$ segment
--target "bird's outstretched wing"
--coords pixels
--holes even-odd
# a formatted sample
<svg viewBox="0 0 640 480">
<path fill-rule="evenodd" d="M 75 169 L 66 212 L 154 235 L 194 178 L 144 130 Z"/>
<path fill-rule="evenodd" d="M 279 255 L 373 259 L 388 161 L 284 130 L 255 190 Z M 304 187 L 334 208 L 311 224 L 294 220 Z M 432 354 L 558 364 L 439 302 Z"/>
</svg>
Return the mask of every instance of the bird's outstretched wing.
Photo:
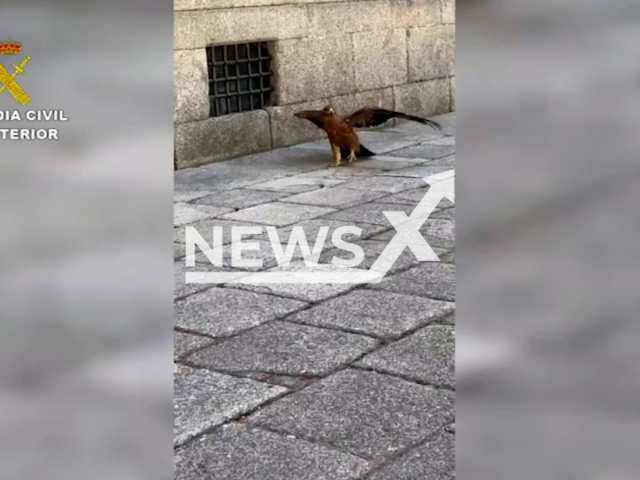
<svg viewBox="0 0 640 480">
<path fill-rule="evenodd" d="M 393 118 L 399 118 L 418 122 L 432 127 L 437 130 L 441 130 L 441 125 L 434 121 L 402 113 L 380 108 L 363 108 L 358 110 L 344 119 L 354 127 L 359 128 L 363 128 L 377 126 L 382 124 Z"/>
<path fill-rule="evenodd" d="M 324 130 L 324 124 L 323 126 L 322 118 L 324 115 L 322 110 L 307 110 L 305 111 L 301 111 L 294 114 L 295 117 L 306 119 L 313 123 L 320 128 Z"/>
</svg>

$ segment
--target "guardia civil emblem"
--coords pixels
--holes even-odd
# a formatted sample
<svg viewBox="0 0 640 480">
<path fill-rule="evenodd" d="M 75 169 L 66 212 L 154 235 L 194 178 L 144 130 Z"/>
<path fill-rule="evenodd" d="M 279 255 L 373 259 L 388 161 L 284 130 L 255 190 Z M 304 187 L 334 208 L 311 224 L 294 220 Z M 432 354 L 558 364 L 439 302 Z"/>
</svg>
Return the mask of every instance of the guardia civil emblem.
<svg viewBox="0 0 640 480">
<path fill-rule="evenodd" d="M 6 90 L 16 101 L 24 106 L 30 102 L 30 98 L 17 82 L 15 78 L 18 73 L 25 75 L 24 67 L 31 57 L 27 56 L 19 65 L 13 64 L 14 71 L 10 74 L 0 61 L 0 95 Z M 0 44 L 0 54 L 2 59 L 6 58 L 10 58 L 11 55 L 16 56 L 22 51 L 22 43 L 8 38 L 7 41 Z"/>
</svg>

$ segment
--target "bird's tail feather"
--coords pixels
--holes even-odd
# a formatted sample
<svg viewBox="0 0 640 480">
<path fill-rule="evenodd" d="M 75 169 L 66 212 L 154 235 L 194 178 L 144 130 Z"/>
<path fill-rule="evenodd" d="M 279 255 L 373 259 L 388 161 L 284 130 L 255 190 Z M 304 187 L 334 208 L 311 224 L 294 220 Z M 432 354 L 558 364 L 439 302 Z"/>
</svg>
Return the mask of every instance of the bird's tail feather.
<svg viewBox="0 0 640 480">
<path fill-rule="evenodd" d="M 356 155 L 357 158 L 364 157 L 371 157 L 376 155 L 376 154 L 368 149 L 363 145 L 361 143 L 360 147 L 360 151 L 359 154 Z"/>
<path fill-rule="evenodd" d="M 356 158 L 363 158 L 375 156 L 376 154 L 368 149 L 363 145 L 361 143 L 360 148 L 360 152 L 356 154 Z M 343 158 L 347 158 L 348 157 L 350 152 L 347 150 L 341 148 L 341 154 Z"/>
<path fill-rule="evenodd" d="M 435 129 L 439 131 L 442 129 L 441 125 L 437 122 L 419 117 L 401 113 L 400 112 L 397 116 L 398 118 L 402 118 L 408 120 L 417 122 L 430 126 Z"/>
</svg>

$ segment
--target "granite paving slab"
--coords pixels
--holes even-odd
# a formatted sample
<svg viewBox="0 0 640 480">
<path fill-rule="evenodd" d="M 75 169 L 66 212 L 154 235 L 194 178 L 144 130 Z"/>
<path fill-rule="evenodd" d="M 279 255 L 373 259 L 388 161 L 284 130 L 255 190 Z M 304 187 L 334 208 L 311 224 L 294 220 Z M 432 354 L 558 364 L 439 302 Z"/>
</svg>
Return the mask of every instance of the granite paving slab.
<svg viewBox="0 0 640 480">
<path fill-rule="evenodd" d="M 382 279 L 380 283 L 368 285 L 368 288 L 412 295 L 417 295 L 442 300 L 451 301 L 455 301 L 455 291 L 456 287 L 455 276 L 455 265 L 441 262 L 424 262 L 417 266 L 397 275 L 390 275 Z"/>
<path fill-rule="evenodd" d="M 424 197 L 430 187 L 426 185 L 425 186 L 405 191 L 385 197 L 379 201 L 387 204 L 400 204 L 416 206 Z M 446 198 L 443 198 L 435 209 L 437 211 L 453 207 L 454 205 L 451 201 Z"/>
<path fill-rule="evenodd" d="M 236 242 L 228 244 L 222 246 L 222 266 L 218 271 L 233 271 L 233 270 L 254 272 L 273 267 L 277 265 L 277 258 L 272 243 L 268 240 L 256 237 L 250 237 L 245 238 L 239 243 Z M 212 263 L 205 253 L 196 248 L 195 262 L 196 266 L 200 265 L 213 266 L 218 264 Z M 298 251 L 295 251 L 292 259 L 301 258 L 302 254 Z M 238 244 L 241 249 L 236 254 L 234 259 L 234 250 Z M 199 267 L 192 270 L 201 270 Z M 216 261 L 220 259 L 213 257 Z"/>
<path fill-rule="evenodd" d="M 174 175 L 174 189 L 178 191 L 186 191 L 190 189 L 197 190 L 202 190 L 202 186 L 205 185 L 217 191 L 221 191 L 245 187 L 257 183 L 273 180 L 293 174 L 293 172 L 282 169 L 272 169 L 258 168 L 255 166 L 245 166 L 237 165 L 233 160 L 231 161 L 213 163 L 195 168 L 190 168 L 176 171 Z"/>
<path fill-rule="evenodd" d="M 249 275 L 250 271 L 243 272 L 243 270 L 236 269 L 228 267 L 217 267 L 208 263 L 208 259 L 198 259 L 196 255 L 196 260 L 202 260 L 202 264 L 197 261 L 195 267 L 186 267 L 184 258 L 178 261 L 174 262 L 174 299 L 182 298 L 197 292 L 206 290 L 214 286 L 214 284 L 202 283 L 186 283 L 186 272 L 233 272 L 237 274 L 244 273 L 244 275 Z"/>
<path fill-rule="evenodd" d="M 422 444 L 412 449 L 388 465 L 368 476 L 366 480 L 455 480 L 455 447 L 454 434 L 439 432 Z"/>
<path fill-rule="evenodd" d="M 379 241 L 373 240 L 352 241 L 353 244 L 361 247 L 364 253 L 364 258 L 357 268 L 362 269 L 370 269 L 387 247 L 390 242 Z M 389 276 L 396 272 L 421 263 L 415 256 L 411 250 L 407 247 L 403 251 L 392 266 L 388 273 Z M 354 253 L 338 248 L 333 248 L 323 253 L 320 257 L 321 264 L 331 264 L 334 258 L 350 261 L 354 258 Z M 446 254 L 448 250 L 435 247 L 431 247 L 439 258 Z"/>
<path fill-rule="evenodd" d="M 429 176 L 445 172 L 452 170 L 452 168 L 448 166 L 437 166 L 427 163 L 427 164 L 415 166 L 411 166 L 401 169 L 385 172 L 383 176 L 392 176 L 406 178 L 417 178 L 422 179 Z M 423 181 L 423 185 L 427 183 Z"/>
<path fill-rule="evenodd" d="M 427 160 L 423 159 L 417 158 L 407 158 L 379 155 L 376 156 L 357 160 L 353 165 L 355 165 L 359 168 L 364 168 L 377 169 L 383 171 L 390 171 L 405 168 L 423 163 Z"/>
<path fill-rule="evenodd" d="M 390 194 L 421 187 L 427 184 L 420 178 L 404 178 L 394 174 L 393 172 L 386 172 L 384 176 L 376 176 L 364 179 L 359 179 L 351 181 L 341 186 L 344 188 L 359 189 L 371 192 L 384 192 Z M 411 168 L 423 168 L 421 167 L 408 167 Z M 389 176 L 393 176 L 399 178 L 391 178 Z M 433 167 L 441 169 L 442 167 Z"/>
<path fill-rule="evenodd" d="M 218 206 L 238 210 L 265 203 L 269 203 L 289 196 L 291 194 L 280 192 L 272 192 L 249 189 L 250 188 L 242 188 L 240 189 L 230 190 L 200 197 L 194 200 L 191 204 Z"/>
<path fill-rule="evenodd" d="M 373 202 L 366 204 L 360 205 L 335 212 L 324 216 L 323 218 L 342 221 L 344 222 L 363 223 L 371 224 L 385 227 L 389 229 L 393 227 L 383 212 L 396 211 L 401 211 L 410 216 L 415 207 L 410 205 L 388 204 L 381 202 Z"/>
<path fill-rule="evenodd" d="M 423 236 L 432 247 L 438 247 L 448 249 L 455 247 L 455 219 L 429 218 L 424 223 L 419 230 Z M 388 242 L 396 233 L 395 229 L 372 236 L 372 240 Z"/>
<path fill-rule="evenodd" d="M 175 325 L 185 330 L 215 337 L 227 337 L 269 321 L 284 317 L 306 306 L 304 302 L 235 289 L 213 287 L 208 290 L 194 294 L 176 302 L 175 307 Z"/>
<path fill-rule="evenodd" d="M 320 254 L 336 249 L 333 237 L 337 229 L 343 227 L 348 227 L 349 230 L 342 231 L 339 237 L 342 241 L 353 243 L 357 242 L 379 233 L 385 231 L 385 227 L 375 225 L 360 223 L 351 223 L 319 218 L 298 223 L 294 225 L 277 229 L 276 234 L 284 252 L 290 248 L 289 243 L 294 241 L 291 237 L 294 227 L 299 231 L 298 227 L 302 228 L 303 236 L 295 238 L 306 244 L 305 251 L 316 252 L 316 243 L 320 240 L 319 236 L 321 228 L 326 227 L 326 233 Z M 300 243 L 296 243 L 293 258 L 302 260 L 303 256 Z M 270 241 L 270 237 L 266 233 L 256 238 L 266 241 Z M 353 229 L 354 233 L 348 233 L 352 231 Z M 342 249 L 337 251 L 341 253 Z"/>
<path fill-rule="evenodd" d="M 326 215 L 336 210 L 331 208 L 303 205 L 299 205 L 288 203 L 274 202 L 241 210 L 226 215 L 222 218 L 229 220 L 235 220 L 268 225 L 279 227 L 290 225 L 297 222 Z"/>
<path fill-rule="evenodd" d="M 291 394 L 251 415 L 248 421 L 254 425 L 263 426 L 275 431 L 327 445 L 367 458 L 385 458 L 422 441 L 453 420 L 453 392 L 420 385 L 379 373 L 349 369 L 341 371 L 302 390 Z"/>
<path fill-rule="evenodd" d="M 240 283 L 228 284 L 227 287 L 232 288 L 237 288 L 262 293 L 266 293 L 312 303 L 316 303 L 354 289 L 357 285 L 349 284 L 345 284 L 287 283 L 277 284 L 273 283 L 263 284 L 252 284 L 248 283 L 252 281 L 253 276 L 249 275 L 243 278 L 247 283 Z M 325 272 L 336 272 L 342 268 L 331 265 L 325 265 L 309 266 L 302 260 L 292 261 L 288 266 L 277 266 L 267 270 L 271 272 L 277 271 L 282 272 L 298 272 L 302 271 Z M 342 270 L 346 270 L 345 266 Z"/>
<path fill-rule="evenodd" d="M 430 160 L 427 165 L 434 166 L 448 166 L 452 167 L 455 166 L 455 154 L 451 155 L 434 160 Z"/>
<path fill-rule="evenodd" d="M 441 219 L 448 219 L 456 221 L 455 220 L 455 208 L 448 208 L 438 211 L 437 211 L 431 214 L 430 218 L 436 219 L 440 218 Z"/>
<path fill-rule="evenodd" d="M 371 369 L 380 372 L 399 376 L 426 383 L 434 386 L 454 388 L 455 384 L 455 334 L 453 326 L 433 325 L 423 328 L 407 337 L 384 347 L 366 356 L 354 365 Z"/>
<path fill-rule="evenodd" d="M 381 291 L 365 290 L 355 290 L 336 298 L 330 299 L 320 304 L 290 316 L 286 320 L 316 326 L 339 329 L 386 339 L 395 339 L 407 332 L 421 327 L 438 320 L 453 311 L 455 306 L 453 303 L 412 296 Z"/>
<path fill-rule="evenodd" d="M 178 227 L 215 217 L 219 217 L 225 214 L 233 211 L 233 209 L 206 205 L 195 205 L 179 203 L 174 204 L 174 227 Z"/>
<path fill-rule="evenodd" d="M 185 267 L 184 259 L 180 261 L 174 262 L 174 299 L 187 296 L 188 295 L 211 288 L 211 285 L 204 284 L 186 283 L 185 274 L 188 271 L 209 271 L 213 272 L 224 271 L 231 271 L 234 269 L 228 269 L 220 268 L 210 265 L 201 265 L 196 268 Z"/>
<path fill-rule="evenodd" d="M 432 159 L 438 159 L 452 155 L 455 151 L 455 146 L 439 145 L 428 144 L 423 144 L 393 151 L 390 155 L 401 157 L 415 158 Z"/>
<path fill-rule="evenodd" d="M 294 146 L 254 154 L 236 159 L 232 161 L 234 165 L 253 169 L 266 173 L 273 170 L 278 170 L 287 172 L 288 174 L 301 173 L 325 167 L 328 161 L 331 161 L 331 155 L 327 156 L 324 152 L 297 148 Z"/>
<path fill-rule="evenodd" d="M 302 228 L 310 248 L 313 248 L 321 227 L 328 227 L 325 244 L 325 248 L 333 248 L 332 238 L 334 231 L 341 227 L 355 227 L 361 229 L 359 235 L 349 233 L 345 233 L 340 237 L 346 241 L 354 241 L 367 239 L 367 238 L 381 233 L 385 231 L 387 227 L 359 222 L 351 222 L 335 220 L 323 218 L 318 218 L 300 222 L 290 226 L 278 228 L 277 231 L 281 243 L 287 244 L 294 227 L 298 226 Z M 266 233 L 258 238 L 268 239 Z"/>
<path fill-rule="evenodd" d="M 343 164 L 338 167 L 332 167 L 332 166 L 317 170 L 311 171 L 298 176 L 302 178 L 319 178 L 339 180 L 347 180 L 362 177 L 368 177 L 383 173 L 383 171 L 378 169 L 359 166 L 359 161 L 357 161 L 351 165 Z"/>
<path fill-rule="evenodd" d="M 327 187 L 338 185 L 345 182 L 347 178 L 326 178 L 321 175 L 315 175 L 295 175 L 252 185 L 248 189 L 264 191 L 273 191 L 293 194 L 297 193 L 301 193 Z"/>
<path fill-rule="evenodd" d="M 455 325 L 455 310 L 452 314 L 446 317 L 441 320 L 441 323 L 445 325 Z"/>
<path fill-rule="evenodd" d="M 194 228 L 210 246 L 213 245 L 213 227 L 222 227 L 223 237 L 223 244 L 231 243 L 232 239 L 232 227 L 239 226 L 258 226 L 264 228 L 264 226 L 254 223 L 221 219 L 210 219 L 197 222 L 190 225 L 189 226 Z M 186 229 L 183 225 L 183 227 L 174 228 L 174 243 L 185 244 L 186 242 Z M 249 238 L 249 236 L 243 237 L 244 238 Z"/>
<path fill-rule="evenodd" d="M 219 190 L 244 187 L 248 185 L 321 168 L 327 165 L 326 153 L 316 151 L 291 147 L 262 152 L 243 157 L 225 161 L 212 163 L 198 167 L 179 170 L 175 172 L 175 183 L 181 185 L 188 183 L 210 185 Z"/>
<path fill-rule="evenodd" d="M 175 480 L 353 480 L 360 479 L 371 467 L 366 461 L 355 456 L 302 440 L 239 424 L 228 424 L 182 448 L 176 454 Z"/>
<path fill-rule="evenodd" d="M 438 205 L 438 207 L 435 211 L 434 213 L 441 211 L 450 209 L 455 208 L 455 204 L 448 199 L 447 198 L 443 198 Z M 440 218 L 438 217 L 433 217 L 436 218 Z"/>
<path fill-rule="evenodd" d="M 182 358 L 196 350 L 215 342 L 215 340 L 211 338 L 178 331 L 174 331 L 174 359 Z"/>
<path fill-rule="evenodd" d="M 282 202 L 299 204 L 338 208 L 343 208 L 357 205 L 369 202 L 388 195 L 384 192 L 369 191 L 361 189 L 353 189 L 348 187 L 336 186 L 337 187 L 325 188 L 292 196 L 282 200 Z"/>
<path fill-rule="evenodd" d="M 426 194 L 429 188 L 429 186 L 425 184 L 425 185 L 421 187 L 408 190 L 395 194 L 388 196 L 384 198 L 384 203 L 389 204 L 399 204 L 410 205 L 414 206 L 418 204 L 419 200 L 420 202 Z"/>
<path fill-rule="evenodd" d="M 234 373 L 249 372 L 269 373 L 290 376 L 323 376 L 335 370 L 342 365 L 351 362 L 378 345 L 378 341 L 365 336 L 277 321 L 262 325 L 216 345 L 200 350 L 187 358 L 190 364 L 218 371 Z"/>
<path fill-rule="evenodd" d="M 183 185 L 176 185 L 174 188 L 174 203 L 189 203 L 194 200 L 217 192 L 216 188 L 206 185 L 198 185 L 187 184 Z"/>
<path fill-rule="evenodd" d="M 173 246 L 173 255 L 174 261 L 177 261 L 181 259 L 185 256 L 185 245 L 174 241 Z"/>
<path fill-rule="evenodd" d="M 196 369 L 182 365 L 176 365 L 174 375 L 174 445 L 178 446 L 183 444 L 191 438 L 221 424 L 237 415 L 251 410 L 268 400 L 286 393 L 287 389 L 277 386 L 273 386 L 247 379 L 241 379 L 205 370 Z"/>
<path fill-rule="evenodd" d="M 454 136 L 447 136 L 443 137 L 438 137 L 429 139 L 424 142 L 424 144 L 436 145 L 445 146 L 455 146 L 456 141 Z"/>
</svg>

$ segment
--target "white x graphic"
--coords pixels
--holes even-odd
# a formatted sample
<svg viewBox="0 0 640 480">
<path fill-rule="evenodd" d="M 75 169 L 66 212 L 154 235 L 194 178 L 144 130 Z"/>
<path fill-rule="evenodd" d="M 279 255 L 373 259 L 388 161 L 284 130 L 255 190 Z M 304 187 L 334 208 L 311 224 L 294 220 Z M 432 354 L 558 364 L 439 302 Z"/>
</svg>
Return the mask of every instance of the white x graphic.
<svg viewBox="0 0 640 480">
<path fill-rule="evenodd" d="M 369 270 L 380 274 L 380 281 L 407 247 L 411 250 L 419 261 L 439 261 L 438 257 L 422 235 L 419 230 L 443 198 L 447 198 L 455 203 L 455 169 L 422 179 L 431 186 L 409 217 L 403 212 L 383 212 L 397 231 L 394 237 Z"/>
</svg>

